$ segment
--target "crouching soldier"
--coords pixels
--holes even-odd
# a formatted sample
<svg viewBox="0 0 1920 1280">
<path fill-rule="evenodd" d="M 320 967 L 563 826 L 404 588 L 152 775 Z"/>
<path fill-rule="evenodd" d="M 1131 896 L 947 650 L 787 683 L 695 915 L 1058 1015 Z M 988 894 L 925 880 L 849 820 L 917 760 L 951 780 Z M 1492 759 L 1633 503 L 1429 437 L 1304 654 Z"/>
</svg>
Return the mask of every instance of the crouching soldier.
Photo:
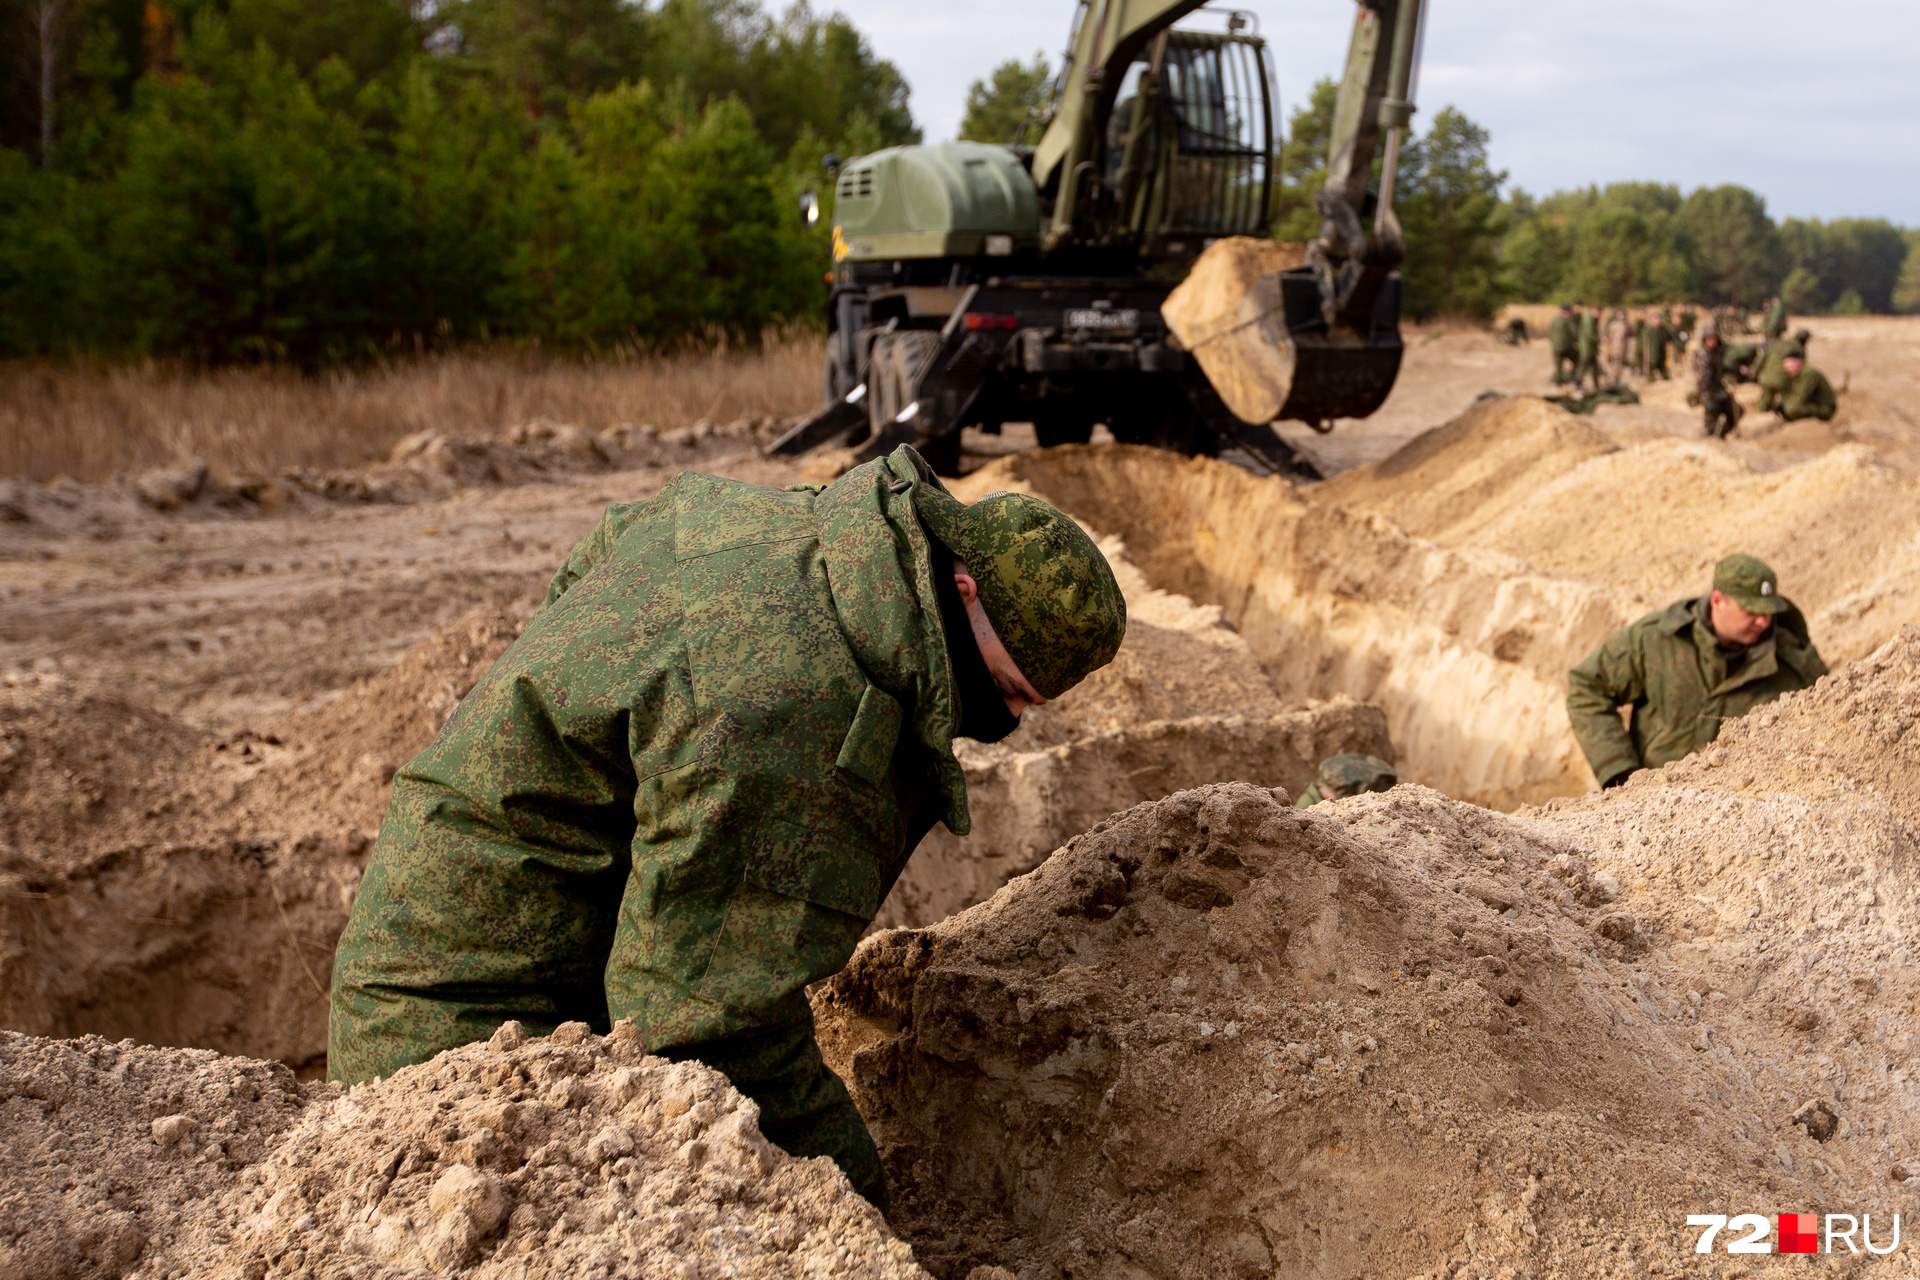
<svg viewBox="0 0 1920 1280">
<path fill-rule="evenodd" d="M 1572 728 L 1601 787 L 1620 785 L 1634 772 L 1682 758 L 1713 742 L 1724 723 L 1786 693 L 1810 686 L 1828 670 L 1809 637 L 1805 618 L 1779 591 L 1775 573 L 1753 556 L 1734 554 L 1719 561 L 1709 594 L 1677 602 L 1611 635 L 1571 673 L 1567 707 Z M 1619 710 L 1629 708 L 1630 722 L 1623 722 Z"/>
<path fill-rule="evenodd" d="M 966 506 L 947 493 L 919 455 L 906 446 L 827 485 L 781 490 L 683 472 L 646 503 L 615 506 L 569 556 L 530 623 L 427 748 L 396 776 L 392 801 L 337 953 L 332 998 L 328 1069 L 337 1081 L 364 1081 L 488 1036 L 507 1018 L 543 1035 L 562 1022 L 632 1019 L 652 1053 L 711 1065 L 760 1106 L 763 1133 L 794 1156 L 832 1156 L 862 1193 L 884 1206 L 885 1188 L 874 1145 L 843 1084 L 821 1061 L 805 987 L 841 969 L 914 848 L 935 822 L 968 831 L 965 783 L 951 740 L 1004 738 L 1026 707 L 1054 698 L 1112 659 L 1125 630 L 1125 603 L 1104 557 L 1071 519 L 1035 498 L 1002 492 Z"/>
</svg>

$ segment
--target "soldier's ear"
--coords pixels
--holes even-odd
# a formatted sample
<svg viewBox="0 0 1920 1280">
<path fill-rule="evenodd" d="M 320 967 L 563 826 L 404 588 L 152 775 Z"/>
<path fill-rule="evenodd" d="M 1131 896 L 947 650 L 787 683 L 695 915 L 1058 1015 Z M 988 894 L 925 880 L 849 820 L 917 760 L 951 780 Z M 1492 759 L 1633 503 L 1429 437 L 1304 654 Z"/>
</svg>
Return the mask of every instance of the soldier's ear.
<svg viewBox="0 0 1920 1280">
<path fill-rule="evenodd" d="M 978 598 L 978 585 L 975 579 L 961 566 L 956 564 L 954 575 L 955 583 L 964 605 L 972 605 Z"/>
</svg>

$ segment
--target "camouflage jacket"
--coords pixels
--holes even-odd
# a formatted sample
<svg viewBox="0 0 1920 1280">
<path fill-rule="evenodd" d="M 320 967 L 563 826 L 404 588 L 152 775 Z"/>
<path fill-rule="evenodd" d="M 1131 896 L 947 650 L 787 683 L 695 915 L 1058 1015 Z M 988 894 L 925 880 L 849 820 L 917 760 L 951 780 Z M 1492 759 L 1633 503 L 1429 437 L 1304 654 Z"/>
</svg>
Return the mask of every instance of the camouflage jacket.
<svg viewBox="0 0 1920 1280">
<path fill-rule="evenodd" d="M 1789 421 L 1806 418 L 1817 418 L 1830 421 L 1837 411 L 1837 395 L 1829 380 L 1820 370 L 1809 365 L 1803 365 L 1800 374 L 1789 381 L 1782 390 L 1779 410 L 1781 417 Z"/>
<path fill-rule="evenodd" d="M 1578 346 L 1578 323 L 1575 317 L 1565 314 L 1559 314 L 1554 317 L 1550 323 L 1548 336 L 1551 353 L 1558 356 L 1577 356 Z"/>
<path fill-rule="evenodd" d="M 1795 607 L 1777 615 L 1764 638 L 1732 657 L 1722 653 L 1705 616 L 1705 597 L 1677 602 L 1612 634 L 1571 673 L 1567 708 L 1572 727 L 1597 780 L 1602 784 L 1637 767 L 1654 767 L 1686 756 L 1712 742 L 1724 721 L 1740 717 L 1758 705 L 1811 684 L 1828 670 L 1809 638 L 1805 620 Z M 1631 707 L 1630 726 L 1618 715 L 1621 706 Z"/>
<path fill-rule="evenodd" d="M 1583 357 L 1595 356 L 1599 352 L 1601 336 L 1599 319 L 1594 313 L 1583 313 L 1579 319 L 1578 338 L 1578 352 Z"/>
<path fill-rule="evenodd" d="M 1802 344 L 1790 338 L 1776 338 L 1767 344 L 1757 374 L 1757 381 L 1763 389 L 1778 393 L 1786 390 L 1792 380 L 1784 369 L 1784 359 L 1791 355 L 1805 356 L 1805 350 Z"/>
<path fill-rule="evenodd" d="M 937 820 L 968 830 L 964 777 L 950 747 L 958 712 L 926 532 L 916 515 L 912 485 L 939 483 L 915 452 L 903 448 L 820 489 L 780 490 L 683 472 L 646 503 L 614 506 L 559 570 L 538 613 L 428 747 L 396 776 L 390 807 L 336 956 L 329 1054 L 334 1079 L 363 1080 L 486 1036 L 509 1017 L 540 1033 L 563 1021 L 634 1017 L 655 1050 L 806 1018 L 804 986 L 841 968 L 918 841 Z"/>
</svg>

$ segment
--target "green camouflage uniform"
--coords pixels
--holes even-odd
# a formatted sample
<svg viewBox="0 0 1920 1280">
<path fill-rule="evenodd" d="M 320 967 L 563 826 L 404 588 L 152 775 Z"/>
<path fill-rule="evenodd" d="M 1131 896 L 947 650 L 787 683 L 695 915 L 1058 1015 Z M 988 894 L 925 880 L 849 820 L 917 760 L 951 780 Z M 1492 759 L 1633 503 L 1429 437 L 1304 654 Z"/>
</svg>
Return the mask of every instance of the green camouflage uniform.
<svg viewBox="0 0 1920 1280">
<path fill-rule="evenodd" d="M 1697 312 L 1691 308 L 1687 308 L 1681 313 L 1678 330 L 1674 337 L 1678 355 L 1683 358 L 1686 356 L 1689 343 L 1696 336 Z"/>
<path fill-rule="evenodd" d="M 1771 341 L 1777 339 L 1785 334 L 1789 316 L 1787 307 L 1783 299 L 1776 298 L 1765 314 L 1764 325 L 1764 336 Z"/>
<path fill-rule="evenodd" d="M 843 1086 L 821 1061 L 804 987 L 841 969 L 917 843 L 937 820 L 961 834 L 969 829 L 964 778 L 950 745 L 961 715 L 936 583 L 929 527 L 993 505 L 1011 524 L 961 552 L 958 533 L 940 538 L 980 579 L 982 605 L 1030 682 L 1049 697 L 1113 656 L 1125 611 L 1104 559 L 1072 522 L 1033 498 L 998 494 L 969 509 L 946 495 L 920 456 L 904 447 L 829 485 L 780 490 L 683 472 L 646 503 L 614 506 L 559 570 L 538 613 L 426 749 L 396 776 L 392 801 L 336 957 L 328 1060 L 333 1079 L 360 1082 L 487 1036 L 507 1018 L 543 1035 L 562 1021 L 634 1020 L 652 1053 L 707 1062 L 760 1105 L 765 1135 L 796 1156 L 831 1155 L 876 1203 L 886 1195 L 873 1145 Z M 1050 582 L 1009 606 L 994 574 L 1025 559 L 1074 569 L 1084 581 Z M 1020 518 L 1048 514 L 1059 523 L 1036 534 Z"/>
<path fill-rule="evenodd" d="M 1568 312 L 1563 311 L 1551 320 L 1549 331 L 1549 344 L 1554 366 L 1553 381 L 1556 386 L 1564 385 L 1574 378 L 1574 371 L 1578 366 L 1578 319 Z"/>
<path fill-rule="evenodd" d="M 1713 742 L 1722 724 L 1786 693 L 1809 686 L 1828 670 L 1811 642 L 1803 615 L 1779 592 L 1773 572 L 1752 556 L 1737 555 L 1724 558 L 1716 569 L 1715 586 L 1751 612 L 1772 614 L 1774 623 L 1756 644 L 1729 651 L 1713 632 L 1708 617 L 1708 596 L 1680 601 L 1611 635 L 1571 673 L 1567 709 L 1576 738 L 1602 787 L 1624 780 L 1632 771 L 1682 758 Z M 1631 707 L 1631 725 L 1623 724 L 1618 708 Z"/>
<path fill-rule="evenodd" d="M 1671 380 L 1668 352 L 1673 333 L 1663 320 L 1648 324 L 1645 337 L 1646 349 L 1646 376 L 1650 379 Z"/>
<path fill-rule="evenodd" d="M 1601 340 L 1600 322 L 1597 312 L 1583 312 L 1579 318 L 1577 350 L 1578 360 L 1573 381 L 1576 390 L 1590 377 L 1594 389 L 1598 390 L 1601 383 L 1599 356 Z"/>
<path fill-rule="evenodd" d="M 1755 369 L 1762 349 L 1756 344 L 1729 344 L 1723 348 L 1722 367 L 1728 380 L 1734 382 L 1750 382 L 1755 380 Z"/>
<path fill-rule="evenodd" d="M 1296 808 L 1306 808 L 1322 802 L 1341 799 L 1367 792 L 1385 792 L 1397 784 L 1397 773 L 1393 766 L 1377 757 L 1362 753 L 1346 753 L 1327 758 L 1321 762 L 1315 783 L 1306 788 L 1294 803 Z"/>
<path fill-rule="evenodd" d="M 1761 390 L 1758 407 L 1761 412 L 1773 411 L 1779 405 L 1781 397 L 1792 381 L 1784 367 L 1784 361 L 1789 355 L 1806 356 L 1802 341 L 1782 337 L 1767 344 L 1756 376 Z"/>
<path fill-rule="evenodd" d="M 1792 378 L 1782 393 L 1779 408 L 1780 417 L 1788 421 L 1810 418 L 1830 421 L 1837 411 L 1837 395 L 1829 380 L 1818 368 L 1803 364 L 1800 374 Z"/>
</svg>

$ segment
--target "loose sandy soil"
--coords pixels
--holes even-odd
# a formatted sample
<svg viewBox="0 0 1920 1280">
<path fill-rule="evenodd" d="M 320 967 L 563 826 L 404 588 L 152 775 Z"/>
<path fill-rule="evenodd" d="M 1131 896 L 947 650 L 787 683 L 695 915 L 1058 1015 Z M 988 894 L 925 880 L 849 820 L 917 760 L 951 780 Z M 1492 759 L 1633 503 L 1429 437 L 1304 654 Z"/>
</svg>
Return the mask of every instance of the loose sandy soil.
<svg viewBox="0 0 1920 1280">
<path fill-rule="evenodd" d="M 809 473 L 757 455 L 770 422 L 666 434 L 547 426 L 405 439 L 385 464 L 244 488 L 180 465 L 101 486 L 0 482 L 0 1026 L 29 1034 L 0 1040 L 0 1146 L 29 1155 L 0 1174 L 0 1277 L 914 1274 L 905 1246 L 938 1278 L 1747 1274 L 1691 1249 L 1687 1212 L 1869 1211 L 1880 1240 L 1920 1163 L 1910 1018 L 1920 639 L 1920 428 L 1920 322 L 1816 319 L 1814 357 L 1847 390 L 1838 422 L 1703 442 L 1675 387 L 1582 419 L 1545 405 L 1545 343 L 1512 350 L 1481 334 L 1415 335 L 1401 383 L 1380 416 L 1301 443 L 1343 474 L 1314 486 L 1111 444 L 989 458 L 1020 438 L 984 439 L 962 493 L 1021 487 L 1058 501 L 1105 541 L 1136 621 L 1119 661 L 996 747 L 964 746 L 977 832 L 926 844 L 861 954 L 816 1000 L 824 1038 L 883 1144 L 903 1246 L 829 1170 L 770 1153 L 725 1083 L 581 1031 L 451 1055 L 346 1098 L 295 1077 L 321 1071 L 329 956 L 398 766 L 424 743 L 518 631 L 554 566 L 608 502 L 641 499 L 684 465 L 777 484 Z M 1731 727 L 1706 755 L 1595 796 L 1561 708 L 1566 668 L 1612 627 L 1704 586 L 1714 558 L 1744 548 L 1774 562 L 1837 676 Z M 1412 786 L 1302 813 L 1287 806 L 1324 753 L 1388 754 Z"/>
</svg>

